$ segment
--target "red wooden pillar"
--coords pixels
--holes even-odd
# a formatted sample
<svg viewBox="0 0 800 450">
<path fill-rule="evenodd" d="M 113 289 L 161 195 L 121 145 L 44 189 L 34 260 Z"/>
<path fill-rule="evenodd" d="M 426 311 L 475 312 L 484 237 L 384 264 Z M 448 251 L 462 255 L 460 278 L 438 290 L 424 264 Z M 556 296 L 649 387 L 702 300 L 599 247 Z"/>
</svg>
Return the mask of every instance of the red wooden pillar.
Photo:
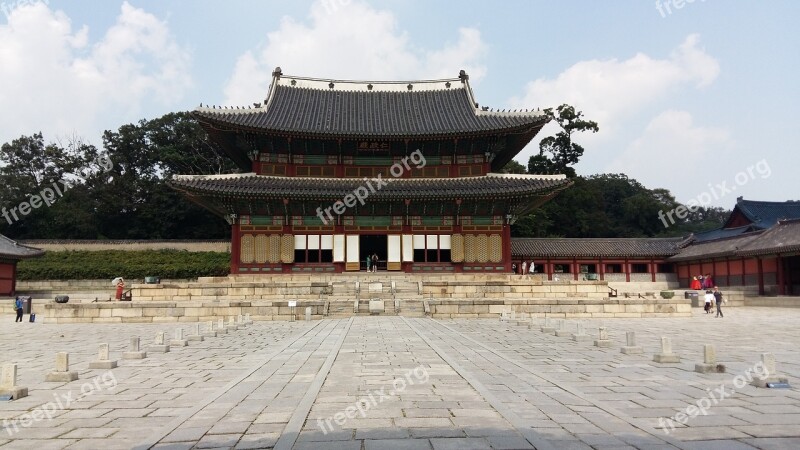
<svg viewBox="0 0 800 450">
<path fill-rule="evenodd" d="M 631 280 L 631 273 L 630 267 L 629 260 L 626 258 L 624 262 L 624 269 L 626 277 L 626 282 L 630 282 Z"/>
<path fill-rule="evenodd" d="M 574 257 L 571 265 L 572 267 L 573 277 L 576 282 L 579 278 L 578 279 L 579 273 L 578 275 L 579 269 L 579 265 L 576 259 Z"/>
<path fill-rule="evenodd" d="M 763 262 L 761 258 L 757 258 L 758 276 L 758 289 L 759 295 L 764 295 L 765 293 L 764 281 L 763 266 Z"/>
<path fill-rule="evenodd" d="M 553 267 L 551 263 L 550 258 L 548 257 L 545 264 L 545 270 L 549 281 L 552 281 L 553 273 Z"/>
<path fill-rule="evenodd" d="M 745 258 L 741 258 L 741 286 L 745 286 L 746 284 L 746 267 Z"/>
<path fill-rule="evenodd" d="M 651 278 L 652 282 L 656 282 L 656 264 L 653 259 L 651 259 L 650 264 Z"/>
<path fill-rule="evenodd" d="M 12 261 L 12 266 L 11 287 L 11 297 L 15 297 L 16 291 L 16 279 L 17 265 L 18 261 Z"/>
<path fill-rule="evenodd" d="M 511 253 L 511 246 L 510 223 L 505 223 L 503 229 L 503 251 L 504 271 L 507 273 L 511 272 L 512 268 Z"/>
<path fill-rule="evenodd" d="M 235 274 L 239 273 L 240 255 L 241 243 L 240 226 L 238 221 L 231 225 L 231 273 Z"/>
<path fill-rule="evenodd" d="M 604 280 L 605 270 L 604 263 L 602 258 L 600 258 L 599 261 L 599 278 L 602 282 Z"/>
<path fill-rule="evenodd" d="M 777 269 L 777 273 L 778 295 L 782 296 L 786 295 L 785 282 L 784 259 L 779 255 L 776 259 Z"/>
</svg>

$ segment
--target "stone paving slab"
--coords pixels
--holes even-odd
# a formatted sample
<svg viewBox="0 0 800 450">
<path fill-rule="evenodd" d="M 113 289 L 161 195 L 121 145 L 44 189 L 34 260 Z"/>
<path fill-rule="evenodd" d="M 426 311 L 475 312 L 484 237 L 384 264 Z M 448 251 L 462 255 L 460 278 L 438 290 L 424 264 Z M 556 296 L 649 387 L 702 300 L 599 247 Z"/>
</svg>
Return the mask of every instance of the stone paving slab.
<svg viewBox="0 0 800 450">
<path fill-rule="evenodd" d="M 365 449 L 379 448 L 440 449 L 452 448 L 699 449 L 800 449 L 800 358 L 796 349 L 800 311 L 791 309 L 739 308 L 718 320 L 698 312 L 689 318 L 582 320 L 586 333 L 595 337 L 599 326 L 607 327 L 612 347 L 602 348 L 512 323 L 491 319 L 432 320 L 395 317 L 360 317 L 309 322 L 260 322 L 140 360 L 121 360 L 131 337 L 140 336 L 142 347 L 152 344 L 160 331 L 169 339 L 182 327 L 185 336 L 194 333 L 194 324 L 17 324 L 0 328 L 0 342 L 16 342 L 17 351 L 3 356 L 1 363 L 18 363 L 18 382 L 29 389 L 29 397 L 0 404 L 0 449 L 59 449 L 322 448 Z M 754 368 L 765 350 L 774 354 L 780 371 L 790 379 L 793 389 L 763 389 L 735 382 Z M 70 368 L 81 377 L 74 382 L 45 382 L 45 375 L 55 368 L 55 353 L 69 351 Z M 706 343 L 715 344 L 718 361 L 727 365 L 727 373 L 700 374 L 694 371 Z M 99 343 L 109 343 L 111 360 L 119 360 L 119 367 L 110 370 L 88 369 L 88 363 L 96 359 Z M 669 337 L 681 362 L 665 364 L 653 362 L 653 354 L 660 352 L 661 336 Z M 643 354 L 621 354 L 626 331 L 634 331 Z M 703 413 L 679 422 L 677 415 L 702 400 L 710 403 Z M 569 320 L 566 329 L 575 330 L 578 320 Z"/>
</svg>

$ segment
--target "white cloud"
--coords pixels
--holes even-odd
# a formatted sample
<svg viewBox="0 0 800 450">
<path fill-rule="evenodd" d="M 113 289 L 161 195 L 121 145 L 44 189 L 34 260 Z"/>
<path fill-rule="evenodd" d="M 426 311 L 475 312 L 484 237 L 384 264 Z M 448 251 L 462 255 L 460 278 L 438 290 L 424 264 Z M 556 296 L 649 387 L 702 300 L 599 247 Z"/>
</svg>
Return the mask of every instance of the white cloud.
<svg viewBox="0 0 800 450">
<path fill-rule="evenodd" d="M 96 43 L 90 43 L 87 26 L 74 30 L 70 19 L 64 12 L 51 10 L 45 3 L 24 3 L 9 12 L 7 24 L 0 25 L 0 61 L 4 61 L 0 68 L 0 103 L 7 106 L 0 111 L 0 143 L 19 137 L 43 130 L 47 141 L 75 133 L 92 142 L 98 142 L 103 128 L 116 129 L 120 124 L 137 120 L 144 104 L 169 106 L 180 100 L 192 83 L 189 71 L 190 55 L 176 43 L 166 23 L 148 13 L 125 2 L 115 22 Z"/>
<path fill-rule="evenodd" d="M 623 61 L 617 59 L 581 61 L 568 68 L 554 79 L 541 78 L 531 82 L 526 86 L 524 96 L 510 100 L 511 108 L 554 107 L 566 102 L 584 112 L 587 118 L 597 121 L 600 125 L 599 140 L 610 138 L 622 126 L 624 119 L 634 116 L 653 103 L 666 97 L 685 85 L 705 86 L 714 81 L 720 71 L 718 62 L 699 47 L 699 35 L 691 35 L 671 53 L 668 59 L 657 59 L 641 53 Z"/>
<path fill-rule="evenodd" d="M 456 77 L 459 69 L 465 69 L 473 82 L 478 81 L 487 71 L 481 60 L 488 51 L 477 29 L 460 28 L 457 42 L 445 45 L 439 49 L 419 49 L 412 45 L 408 34 L 399 27 L 393 14 L 387 11 L 377 10 L 362 2 L 337 0 L 319 0 L 312 5 L 308 24 L 284 16 L 278 30 L 268 33 L 265 45 L 240 56 L 225 89 L 226 103 L 235 106 L 265 99 L 274 67 L 281 66 L 284 72 L 291 75 L 346 79 L 394 80 Z"/>
<path fill-rule="evenodd" d="M 670 189 L 679 201 L 694 197 L 701 191 L 707 190 L 707 184 L 724 175 L 717 170 L 719 160 L 726 159 L 734 145 L 729 131 L 722 128 L 704 127 L 695 125 L 691 114 L 685 111 L 667 110 L 655 117 L 646 127 L 641 136 L 636 139 L 606 167 L 606 172 L 625 173 L 641 182 L 649 188 L 662 187 Z"/>
</svg>

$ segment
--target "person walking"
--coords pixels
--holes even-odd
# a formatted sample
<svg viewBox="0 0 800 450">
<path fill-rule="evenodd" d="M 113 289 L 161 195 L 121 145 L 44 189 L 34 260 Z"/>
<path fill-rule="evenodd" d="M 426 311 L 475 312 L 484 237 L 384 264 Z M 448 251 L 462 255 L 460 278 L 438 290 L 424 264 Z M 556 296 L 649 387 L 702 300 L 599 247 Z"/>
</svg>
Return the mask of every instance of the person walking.
<svg viewBox="0 0 800 450">
<path fill-rule="evenodd" d="M 16 319 L 15 322 L 22 322 L 23 316 L 23 301 L 19 298 L 21 297 L 16 297 L 15 306 L 16 315 Z"/>
<path fill-rule="evenodd" d="M 713 299 L 714 301 L 714 296 L 711 290 L 707 290 L 704 296 L 704 300 L 705 304 L 704 309 L 707 315 L 711 312 L 712 304 Z"/>
<path fill-rule="evenodd" d="M 722 306 L 723 302 L 725 302 L 723 295 L 719 290 L 717 286 L 714 286 L 714 290 L 713 294 L 715 301 L 716 305 L 717 313 L 716 317 L 724 317 L 723 313 L 722 312 Z"/>
</svg>

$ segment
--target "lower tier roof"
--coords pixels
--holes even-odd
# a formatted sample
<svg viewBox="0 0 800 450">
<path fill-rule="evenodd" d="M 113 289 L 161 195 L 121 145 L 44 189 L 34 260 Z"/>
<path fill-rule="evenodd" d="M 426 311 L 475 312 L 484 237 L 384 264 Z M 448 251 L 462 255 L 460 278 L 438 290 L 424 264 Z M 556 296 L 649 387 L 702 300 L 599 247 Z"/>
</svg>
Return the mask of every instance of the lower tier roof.
<svg viewBox="0 0 800 450">
<path fill-rule="evenodd" d="M 322 178 L 266 176 L 249 173 L 229 175 L 176 175 L 170 182 L 171 186 L 180 191 L 196 194 L 235 196 L 245 198 L 279 198 L 315 200 L 322 199 L 339 199 L 361 188 L 368 189 L 368 199 L 377 201 L 402 199 L 423 200 L 428 199 L 437 200 L 462 198 L 481 199 L 523 197 L 527 195 L 538 195 L 567 187 L 572 183 L 563 175 L 534 175 L 488 174 L 484 176 L 456 178 L 366 178 Z"/>
</svg>

